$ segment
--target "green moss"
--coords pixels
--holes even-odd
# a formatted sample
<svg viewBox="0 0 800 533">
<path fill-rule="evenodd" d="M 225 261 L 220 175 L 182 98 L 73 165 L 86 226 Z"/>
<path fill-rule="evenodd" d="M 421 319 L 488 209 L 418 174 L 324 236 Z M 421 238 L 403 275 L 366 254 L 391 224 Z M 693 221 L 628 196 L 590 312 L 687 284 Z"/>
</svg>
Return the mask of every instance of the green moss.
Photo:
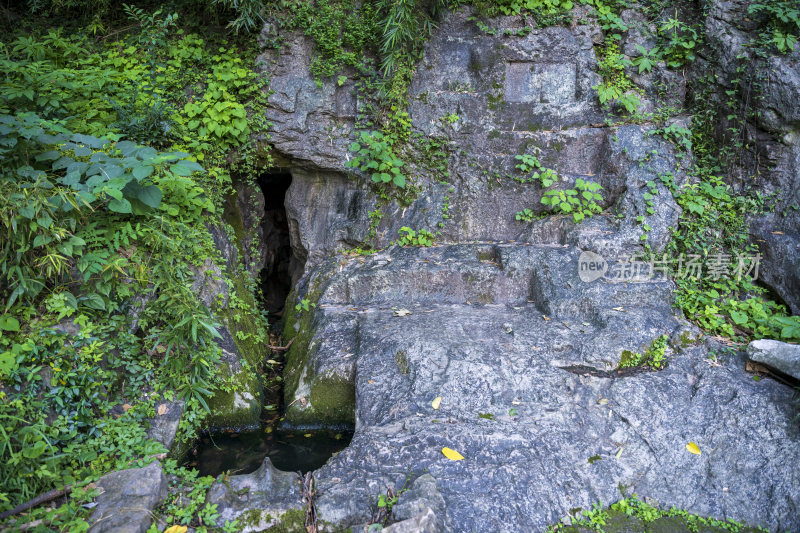
<svg viewBox="0 0 800 533">
<path fill-rule="evenodd" d="M 305 522 L 305 511 L 298 509 L 290 509 L 279 518 L 279 522 L 266 530 L 266 533 L 306 533 Z"/>
<path fill-rule="evenodd" d="M 493 296 L 489 293 L 480 293 L 475 297 L 475 301 L 476 303 L 487 304 L 493 304 L 494 300 Z"/>
<path fill-rule="evenodd" d="M 641 354 L 635 353 L 629 350 L 623 350 L 621 354 L 619 363 L 618 367 L 621 368 L 627 367 L 634 366 L 639 362 L 638 360 L 641 356 Z"/>
<path fill-rule="evenodd" d="M 693 345 L 698 343 L 700 339 L 699 335 L 697 336 L 693 335 L 690 331 L 684 331 L 679 335 L 678 340 L 678 346 L 681 348 L 685 348 Z"/>
<path fill-rule="evenodd" d="M 237 518 L 239 525 L 243 528 L 252 528 L 257 526 L 263 522 L 261 521 L 269 521 L 273 518 L 270 514 L 258 509 L 248 509 Z"/>
<path fill-rule="evenodd" d="M 296 293 L 293 289 L 288 297 L 284 312 L 285 322 L 283 332 L 283 343 L 293 342 L 291 348 L 286 355 L 286 361 L 283 374 L 284 392 L 284 399 L 287 405 L 291 403 L 300 381 L 304 369 L 308 361 L 310 344 L 312 339 L 311 326 L 312 312 L 299 313 L 291 303 L 296 300 Z"/>
<path fill-rule="evenodd" d="M 257 305 L 252 294 L 248 289 L 244 277 L 248 274 L 241 273 L 232 276 L 233 292 L 240 302 L 237 309 L 229 305 L 227 309 L 221 310 L 219 314 L 222 321 L 228 328 L 241 355 L 253 368 L 257 368 L 261 363 L 265 355 L 263 344 L 266 324 L 261 325 L 257 319 Z"/>
<path fill-rule="evenodd" d="M 212 428 L 237 428 L 258 426 L 260 419 L 262 400 L 262 387 L 257 375 L 253 372 L 242 370 L 234 374 L 230 379 L 232 383 L 232 390 L 227 391 L 223 390 L 217 391 L 213 397 L 208 400 L 209 409 L 211 413 L 207 419 L 207 425 Z"/>
<path fill-rule="evenodd" d="M 297 426 L 351 426 L 355 424 L 355 386 L 353 382 L 337 375 L 317 376 L 309 385 L 309 391 L 306 405 L 300 405 L 298 401 L 287 408 L 285 418 L 288 423 Z"/>
<path fill-rule="evenodd" d="M 405 350 L 398 350 L 395 354 L 395 362 L 401 374 L 405 375 L 409 375 L 409 364 L 407 354 Z"/>
<path fill-rule="evenodd" d="M 263 394 L 261 380 L 256 371 L 260 366 L 266 354 L 263 347 L 267 325 L 259 318 L 258 307 L 250 287 L 249 275 L 242 267 L 236 272 L 227 272 L 231 285 L 230 295 L 227 307 L 217 310 L 217 316 L 230 332 L 237 351 L 240 357 L 241 369 L 229 376 L 232 384 L 231 390 L 219 390 L 208 402 L 211 413 L 207 421 L 209 427 L 224 428 L 252 426 L 259 424 Z M 228 197 L 224 217 L 226 223 L 232 228 L 239 258 L 243 258 L 244 232 L 241 215 L 234 197 Z"/>
</svg>

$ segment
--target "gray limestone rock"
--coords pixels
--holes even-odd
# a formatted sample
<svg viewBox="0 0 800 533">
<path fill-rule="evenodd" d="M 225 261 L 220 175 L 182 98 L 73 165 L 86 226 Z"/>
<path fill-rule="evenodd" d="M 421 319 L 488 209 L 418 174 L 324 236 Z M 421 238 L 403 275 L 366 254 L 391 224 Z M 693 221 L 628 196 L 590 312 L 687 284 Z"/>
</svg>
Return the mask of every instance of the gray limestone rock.
<svg viewBox="0 0 800 533">
<path fill-rule="evenodd" d="M 259 469 L 251 474 L 232 476 L 216 482 L 209 491 L 207 498 L 208 504 L 217 505 L 220 513 L 218 523 L 239 520 L 240 532 L 264 531 L 276 526 L 298 525 L 290 523 L 298 516 L 304 516 L 305 507 L 301 498 L 301 483 L 297 474 L 279 471 L 272 466 L 269 458 L 265 458 L 264 462 Z M 288 529 L 288 531 L 300 531 L 304 529 L 301 525 L 298 529 Z"/>
<path fill-rule="evenodd" d="M 578 248 L 516 244 L 480 244 L 417 248 L 393 248 L 381 255 L 359 259 L 332 259 L 315 268 L 305 286 L 319 303 L 301 331 L 313 348 L 294 370 L 303 373 L 307 396 L 313 396 L 320 369 L 353 381 L 356 395 L 337 407 L 354 409 L 356 432 L 350 445 L 315 473 L 319 489 L 316 507 L 322 521 L 352 526 L 369 520 L 375 496 L 388 486 L 401 487 L 409 474 L 431 473 L 445 502 L 442 526 L 451 531 L 500 531 L 539 530 L 565 516 L 571 509 L 622 498 L 619 488 L 651 498 L 655 504 L 685 508 L 691 512 L 790 530 L 800 526 L 797 519 L 800 502 L 800 448 L 791 405 L 792 390 L 769 379 L 756 383 L 744 371 L 744 360 L 732 359 L 721 365 L 708 361 L 706 345 L 693 345 L 694 337 L 679 351 L 667 350 L 667 368 L 658 372 L 619 374 L 616 369 L 622 350 L 642 351 L 662 333 L 679 340 L 690 328 L 672 314 L 672 284 L 656 280 L 618 284 L 604 278 L 585 283 L 578 278 Z M 448 461 L 440 452 L 445 445 L 464 454 L 464 461 Z M 699 444 L 703 455 L 695 456 L 684 448 L 690 441 Z M 438 411 L 429 404 L 437 396 L 444 398 Z"/>
<path fill-rule="evenodd" d="M 411 488 L 407 491 L 400 494 L 398 498 L 398 502 L 392 507 L 392 517 L 398 521 L 409 520 L 422 514 L 425 514 L 426 509 L 431 510 L 433 515 L 443 515 L 445 510 L 445 503 L 443 498 L 437 487 L 435 479 L 429 474 L 424 474 L 415 480 Z"/>
<path fill-rule="evenodd" d="M 414 516 L 399 522 L 397 522 L 382 530 L 383 533 L 441 533 L 442 529 L 434 512 L 429 508 L 425 508 Z"/>
<path fill-rule="evenodd" d="M 147 432 L 147 437 L 161 443 L 167 450 L 171 450 L 175 442 L 179 424 L 184 408 L 184 400 L 168 401 L 161 402 L 156 405 L 156 416 L 150 419 L 150 426 Z"/>
<path fill-rule="evenodd" d="M 96 483 L 102 492 L 96 499 L 97 504 L 90 518 L 90 533 L 145 533 L 153 520 L 152 510 L 167 497 L 167 480 L 161 469 L 160 463 L 156 461 L 145 467 L 113 472 L 102 477 Z"/>
<path fill-rule="evenodd" d="M 748 345 L 747 350 L 748 357 L 752 360 L 769 366 L 793 377 L 800 380 L 800 345 L 786 343 L 774 340 L 761 339 L 753 341 Z"/>
</svg>

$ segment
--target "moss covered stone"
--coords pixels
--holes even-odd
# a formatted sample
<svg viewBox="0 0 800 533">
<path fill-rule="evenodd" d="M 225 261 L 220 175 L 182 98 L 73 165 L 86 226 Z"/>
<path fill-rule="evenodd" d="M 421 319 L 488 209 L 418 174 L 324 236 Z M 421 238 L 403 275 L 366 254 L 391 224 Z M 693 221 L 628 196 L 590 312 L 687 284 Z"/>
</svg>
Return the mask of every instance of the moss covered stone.
<svg viewBox="0 0 800 533">
<path fill-rule="evenodd" d="M 292 426 L 329 426 L 336 427 L 353 425 L 355 421 L 355 386 L 352 381 L 336 374 L 324 374 L 318 375 L 313 371 L 312 358 L 314 353 L 313 330 L 312 320 L 314 311 L 298 311 L 290 303 L 295 301 L 298 295 L 293 291 L 287 299 L 283 337 L 284 341 L 293 340 L 291 348 L 288 353 L 284 370 L 284 400 L 287 407 L 285 415 L 285 422 Z M 319 290 L 311 289 L 306 297 L 313 302 L 319 298 Z"/>
</svg>

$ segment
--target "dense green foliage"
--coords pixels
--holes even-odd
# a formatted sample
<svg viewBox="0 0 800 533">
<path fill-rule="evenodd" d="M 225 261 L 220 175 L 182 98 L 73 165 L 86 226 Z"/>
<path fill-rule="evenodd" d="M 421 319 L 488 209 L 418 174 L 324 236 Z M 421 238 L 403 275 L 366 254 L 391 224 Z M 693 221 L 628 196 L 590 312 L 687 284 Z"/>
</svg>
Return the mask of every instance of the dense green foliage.
<svg viewBox="0 0 800 533">
<path fill-rule="evenodd" d="M 216 344 L 222 317 L 259 313 L 231 295 L 227 310 L 204 306 L 192 284 L 210 260 L 222 266 L 205 222 L 218 212 L 231 185 L 231 172 L 251 173 L 257 153 L 250 135 L 265 127 L 256 110 L 265 100 L 264 88 L 249 65 L 253 49 L 234 48 L 179 29 L 176 16 L 127 6 L 121 13 L 138 28 L 123 39 L 94 41 L 79 32 L 68 35 L 58 30 L 39 31 L 0 42 L 0 198 L 0 433 L 0 509 L 9 508 L 46 490 L 70 484 L 81 487 L 109 470 L 134 466 L 165 450 L 144 434 L 158 401 L 184 399 L 187 411 L 181 422 L 181 438 L 191 437 L 204 417 L 208 399 L 217 391 L 234 387 L 219 371 L 220 348 Z M 86 491 L 77 490 L 66 504 L 54 510 L 35 509 L 24 520 L 41 519 L 70 531 L 84 529 Z M 195 509 L 184 520 L 198 516 L 212 527 L 212 512 Z M 76 3 L 41 5 L 41 9 L 57 10 L 81 7 Z"/>
</svg>

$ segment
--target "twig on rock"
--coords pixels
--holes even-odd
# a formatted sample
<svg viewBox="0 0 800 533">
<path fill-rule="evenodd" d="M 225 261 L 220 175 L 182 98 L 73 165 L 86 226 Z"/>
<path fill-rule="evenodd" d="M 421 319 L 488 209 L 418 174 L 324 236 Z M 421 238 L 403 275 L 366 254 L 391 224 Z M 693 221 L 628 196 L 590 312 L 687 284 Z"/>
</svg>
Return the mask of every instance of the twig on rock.
<svg viewBox="0 0 800 533">
<path fill-rule="evenodd" d="M 268 345 L 268 348 L 274 351 L 287 351 L 291 346 L 294 340 L 294 338 L 289 341 L 287 345 L 283 347 L 279 346 Z"/>
</svg>

